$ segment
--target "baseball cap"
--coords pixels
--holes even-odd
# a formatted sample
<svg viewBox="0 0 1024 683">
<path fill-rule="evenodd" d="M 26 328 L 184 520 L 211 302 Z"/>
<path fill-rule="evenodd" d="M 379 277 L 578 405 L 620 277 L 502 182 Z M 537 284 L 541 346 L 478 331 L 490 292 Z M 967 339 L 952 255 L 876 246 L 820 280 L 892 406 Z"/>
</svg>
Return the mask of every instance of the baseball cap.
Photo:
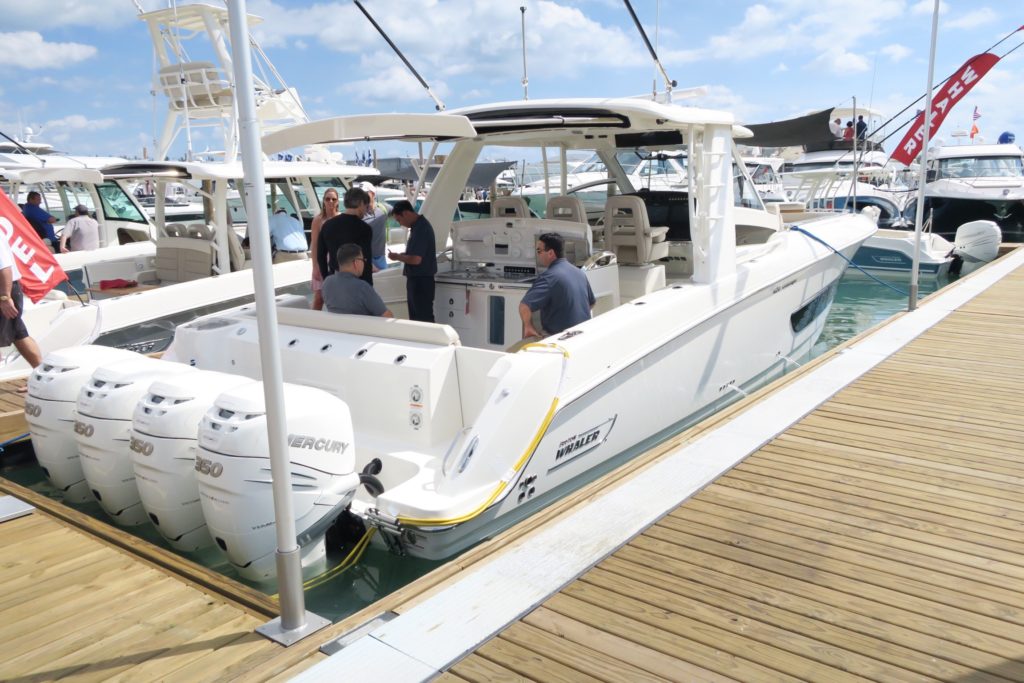
<svg viewBox="0 0 1024 683">
<path fill-rule="evenodd" d="M 372 184 L 368 182 L 362 181 L 364 182 L 356 183 L 356 186 L 366 192 L 371 192 L 376 193 L 377 188 Z"/>
<path fill-rule="evenodd" d="M 75 211 L 77 215 L 86 215 L 90 212 L 87 206 L 80 204 L 75 207 Z"/>
</svg>

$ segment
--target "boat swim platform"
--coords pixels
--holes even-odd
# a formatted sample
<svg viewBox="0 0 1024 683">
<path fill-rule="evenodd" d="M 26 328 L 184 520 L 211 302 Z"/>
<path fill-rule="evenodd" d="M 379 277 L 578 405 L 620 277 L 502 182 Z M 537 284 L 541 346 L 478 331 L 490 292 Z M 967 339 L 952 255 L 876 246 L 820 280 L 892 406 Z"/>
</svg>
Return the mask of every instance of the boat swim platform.
<svg viewBox="0 0 1024 683">
<path fill-rule="evenodd" d="M 914 312 L 900 314 L 631 463 L 628 475 L 592 483 L 528 533 L 491 541 L 505 544 L 451 581 L 403 605 L 396 616 L 293 678 L 301 682 L 342 680 L 547 681 L 603 680 L 742 681 L 991 681 L 1024 680 L 1024 427 L 1015 412 L 1024 378 L 1024 249 L 1019 249 L 929 297 Z"/>
<path fill-rule="evenodd" d="M 1024 680 L 1024 562 L 1013 558 L 1023 545 L 1007 533 L 1022 527 L 1024 508 L 1009 493 L 1020 477 L 1021 429 L 1003 406 L 1018 396 L 1024 329 L 1017 303 L 1024 291 L 1023 249 L 927 298 L 916 313 L 899 315 L 704 421 L 376 603 L 286 649 L 253 632 L 277 612 L 269 597 L 2 478 L 0 490 L 36 505 L 31 515 L 0 523 L 0 607 L 6 617 L 0 637 L 0 680 L 468 680 L 922 680 Z M 318 650 L 384 612 L 395 617 L 328 657 Z"/>
</svg>

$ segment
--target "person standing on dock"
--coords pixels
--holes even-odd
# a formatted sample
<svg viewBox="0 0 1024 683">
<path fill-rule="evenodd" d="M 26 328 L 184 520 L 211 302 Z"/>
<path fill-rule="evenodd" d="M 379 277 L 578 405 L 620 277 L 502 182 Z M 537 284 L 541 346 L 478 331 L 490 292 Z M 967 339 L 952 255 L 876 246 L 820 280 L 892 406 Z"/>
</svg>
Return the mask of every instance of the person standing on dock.
<svg viewBox="0 0 1024 683">
<path fill-rule="evenodd" d="M 387 252 L 388 258 L 404 263 L 403 273 L 406 278 L 407 301 L 410 320 L 429 322 L 434 322 L 435 275 L 437 271 L 436 248 L 435 235 L 431 224 L 426 218 L 415 211 L 412 204 L 406 200 L 401 200 L 395 203 L 391 213 L 401 226 L 411 230 L 404 253 Z"/>
<path fill-rule="evenodd" d="M 20 284 L 21 275 L 7 240 L 0 238 L 0 346 L 5 347 L 12 344 L 33 369 L 41 363 L 42 355 L 37 342 L 30 336 L 22 319 L 23 307 L 23 296 Z"/>
</svg>

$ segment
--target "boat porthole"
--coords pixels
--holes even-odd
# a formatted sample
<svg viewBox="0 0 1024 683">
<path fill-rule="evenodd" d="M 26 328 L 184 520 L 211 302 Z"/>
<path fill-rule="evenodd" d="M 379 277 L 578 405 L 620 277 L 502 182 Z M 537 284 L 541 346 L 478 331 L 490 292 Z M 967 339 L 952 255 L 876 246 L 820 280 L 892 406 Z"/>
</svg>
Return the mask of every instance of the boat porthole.
<svg viewBox="0 0 1024 683">
<path fill-rule="evenodd" d="M 635 304 L 633 305 L 640 306 L 644 305 L 647 303 L 644 301 L 637 301 L 633 303 Z"/>
<path fill-rule="evenodd" d="M 397 366 L 403 363 L 407 358 L 408 357 L 404 354 L 397 356 L 394 362 Z"/>
<path fill-rule="evenodd" d="M 288 342 L 288 346 L 291 347 L 295 346 L 298 342 L 300 340 L 296 339 L 293 339 Z"/>
<path fill-rule="evenodd" d="M 678 285 L 672 285 L 671 289 L 681 289 L 684 287 L 681 285 L 676 284 Z"/>
<path fill-rule="evenodd" d="M 356 358 L 361 358 L 366 354 L 368 350 L 365 348 L 363 348 L 358 350 L 356 354 Z"/>
<path fill-rule="evenodd" d="M 247 329 L 248 328 L 242 327 L 237 330 L 236 335 L 240 336 L 245 334 L 245 333 Z"/>
<path fill-rule="evenodd" d="M 320 350 L 321 352 L 325 352 L 331 349 L 333 345 L 328 343 L 323 345 Z"/>
</svg>

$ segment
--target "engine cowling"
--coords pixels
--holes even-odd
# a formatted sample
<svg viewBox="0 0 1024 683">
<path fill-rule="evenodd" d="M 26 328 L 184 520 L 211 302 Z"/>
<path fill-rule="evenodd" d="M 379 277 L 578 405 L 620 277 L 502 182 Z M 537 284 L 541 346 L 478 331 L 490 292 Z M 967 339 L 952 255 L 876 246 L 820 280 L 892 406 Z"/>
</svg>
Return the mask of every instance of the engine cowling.
<svg viewBox="0 0 1024 683">
<path fill-rule="evenodd" d="M 102 346 L 87 345 L 53 351 L 47 354 L 40 365 L 33 370 L 29 378 L 25 407 L 25 418 L 30 430 L 33 449 L 40 465 L 51 483 L 62 492 L 65 502 L 79 504 L 94 500 L 83 473 L 74 430 L 77 416 L 76 406 L 80 389 L 98 367 L 113 361 L 135 358 L 138 354 L 126 350 Z"/>
<path fill-rule="evenodd" d="M 211 371 L 196 371 L 155 380 L 136 405 L 133 416 L 129 446 L 140 499 L 147 516 L 167 542 L 176 550 L 189 552 L 213 545 L 201 508 L 195 470 L 196 447 L 199 422 L 220 393 L 240 385 L 253 383 L 250 378 Z"/>
<path fill-rule="evenodd" d="M 148 519 L 141 504 L 129 448 L 133 413 L 136 405 L 155 379 L 171 375 L 196 372 L 191 366 L 136 355 L 132 358 L 98 366 L 88 381 L 80 390 L 77 403 L 77 416 L 74 429 L 84 475 L 90 490 L 100 505 L 116 523 L 122 526 L 134 526 L 145 523 Z"/>
<path fill-rule="evenodd" d="M 980 220 L 966 223 L 958 227 L 954 241 L 954 254 L 961 257 L 965 264 L 981 264 L 990 262 L 997 257 L 1001 239 L 1001 230 L 998 224 L 992 221 Z"/>
<path fill-rule="evenodd" d="M 199 427 L 196 471 L 203 513 L 214 540 L 243 578 L 264 582 L 275 577 L 276 529 L 265 405 L 262 382 L 254 382 L 222 393 L 203 417 Z M 322 390 L 296 385 L 282 385 L 287 406 L 288 456 L 291 463 L 291 489 L 297 537 L 304 572 L 310 575 L 322 570 L 325 553 L 324 533 L 337 516 L 348 507 L 360 482 L 355 469 L 355 450 L 350 412 L 344 401 Z"/>
</svg>

